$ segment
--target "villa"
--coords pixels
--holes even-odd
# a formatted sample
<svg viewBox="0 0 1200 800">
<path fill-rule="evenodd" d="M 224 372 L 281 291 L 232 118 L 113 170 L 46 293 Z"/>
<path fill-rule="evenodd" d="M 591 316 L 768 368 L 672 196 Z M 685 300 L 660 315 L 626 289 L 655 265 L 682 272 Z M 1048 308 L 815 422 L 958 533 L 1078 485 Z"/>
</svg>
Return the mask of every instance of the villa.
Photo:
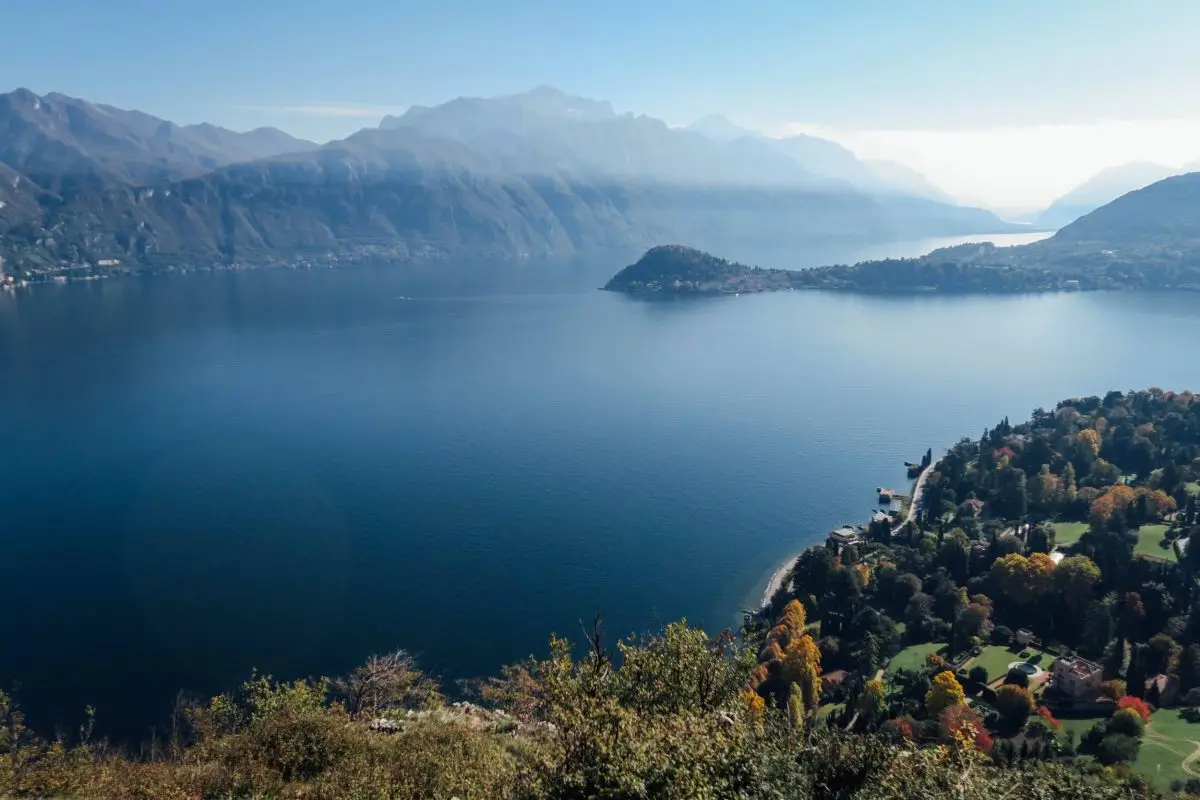
<svg viewBox="0 0 1200 800">
<path fill-rule="evenodd" d="M 1064 656 L 1055 660 L 1052 671 L 1053 687 L 1073 697 L 1078 698 L 1097 693 L 1103 678 L 1103 669 L 1100 665 L 1078 656 Z"/>
<path fill-rule="evenodd" d="M 854 528 L 849 526 L 845 526 L 836 530 L 832 531 L 829 535 L 830 540 L 842 546 L 851 545 L 858 545 L 864 541 L 862 534 Z"/>
</svg>

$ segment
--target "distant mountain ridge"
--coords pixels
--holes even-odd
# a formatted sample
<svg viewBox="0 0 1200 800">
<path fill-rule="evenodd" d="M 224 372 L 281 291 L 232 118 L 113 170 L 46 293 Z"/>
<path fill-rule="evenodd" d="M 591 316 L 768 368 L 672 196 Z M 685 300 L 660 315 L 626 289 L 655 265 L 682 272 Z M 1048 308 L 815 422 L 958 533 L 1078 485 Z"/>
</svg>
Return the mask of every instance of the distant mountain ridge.
<svg viewBox="0 0 1200 800">
<path fill-rule="evenodd" d="M 795 271 L 749 267 L 688 247 L 672 246 L 651 248 L 640 260 L 616 273 L 604 288 L 622 292 L 722 294 L 802 289 L 895 294 L 940 292 L 959 293 L 982 292 L 1015 293 L 1073 290 L 1162 289 L 1200 291 L 1200 172 L 1170 177 L 1124 195 L 1067 226 L 1048 239 L 1022 246 L 999 248 L 988 242 L 964 244 L 941 249 L 915 259 L 889 259 Z"/>
<path fill-rule="evenodd" d="M 230 163 L 313 149 L 317 146 L 270 127 L 240 133 L 208 124 L 180 126 L 147 114 L 84 101 L 56 93 L 40 96 L 24 88 L 0 95 L 0 162 L 43 185 L 52 186 L 64 178 L 73 179 L 86 178 L 142 184 L 196 176 Z"/>
<path fill-rule="evenodd" d="M 54 95 L 12 92 L 0 101 L 0 132 L 7 132 L 0 161 L 14 172 L 0 210 L 0 254 L 6 270 L 36 279 L 59 275 L 92 274 L 100 261 L 134 269 L 355 260 L 403 261 L 471 258 L 522 260 L 681 240 L 705 247 L 782 247 L 870 243 L 1013 229 L 988 212 L 901 194 L 874 194 L 806 167 L 781 147 L 829 154 L 857 165 L 853 155 L 831 142 L 799 136 L 780 145 L 752 136 L 719 141 L 694 131 L 681 131 L 651 117 L 616 113 L 609 104 L 542 87 L 500 98 L 459 98 L 434 107 L 417 107 L 346 138 L 317 147 L 268 128 L 241 134 L 208 125 L 181 127 L 154 117 Z"/>
<path fill-rule="evenodd" d="M 1139 189 L 1185 171 L 1164 165 L 1146 162 L 1134 162 L 1106 168 L 1053 202 L 1049 207 L 1034 218 L 1035 224 L 1046 229 L 1057 229 L 1065 226 L 1096 209 L 1131 191 Z"/>
<path fill-rule="evenodd" d="M 884 160 L 861 160 L 849 149 L 833 141 L 803 134 L 779 138 L 768 137 L 757 131 L 737 125 L 722 115 L 712 113 L 686 126 L 687 130 L 697 132 L 718 141 L 751 138 L 767 143 L 812 173 L 832 181 L 844 182 L 858 190 L 873 194 L 909 196 L 959 207 L 964 207 L 947 193 L 937 188 L 916 170 L 898 163 Z"/>
</svg>

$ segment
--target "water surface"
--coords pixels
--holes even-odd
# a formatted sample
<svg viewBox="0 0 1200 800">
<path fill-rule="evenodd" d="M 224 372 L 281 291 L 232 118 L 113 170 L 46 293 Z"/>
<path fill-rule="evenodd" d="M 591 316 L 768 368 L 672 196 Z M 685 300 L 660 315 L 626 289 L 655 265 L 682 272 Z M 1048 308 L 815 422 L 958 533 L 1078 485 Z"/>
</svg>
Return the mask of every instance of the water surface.
<svg viewBox="0 0 1200 800">
<path fill-rule="evenodd" d="M 1200 314 L 1192 296 L 1104 294 L 896 299 L 807 293 L 651 301 L 604 293 L 413 299 L 394 270 L 340 272 L 224 274 L 51 286 L 0 298 L 0 603 L 0 682 L 16 683 L 36 723 L 74 727 L 90 702 L 107 732 L 134 737 L 163 719 L 178 688 L 209 694 L 236 684 L 253 666 L 283 676 L 343 672 L 369 653 L 403 645 L 447 679 L 483 674 L 543 648 L 550 631 L 578 636 L 579 621 L 601 608 L 614 632 L 642 631 L 679 616 L 721 628 L 757 597 L 775 565 L 841 523 L 865 519 L 876 486 L 904 484 L 903 462 L 1064 397 L 1138 387 L 1200 388 L 1200 365 L 1182 349 L 1200 336 Z"/>
</svg>

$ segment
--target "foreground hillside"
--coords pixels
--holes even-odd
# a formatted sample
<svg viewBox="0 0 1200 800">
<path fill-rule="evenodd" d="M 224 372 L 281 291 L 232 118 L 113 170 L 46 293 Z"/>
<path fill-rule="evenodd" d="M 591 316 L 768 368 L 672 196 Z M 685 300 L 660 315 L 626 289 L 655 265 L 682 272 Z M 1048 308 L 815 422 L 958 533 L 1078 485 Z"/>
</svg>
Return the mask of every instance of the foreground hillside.
<svg viewBox="0 0 1200 800">
<path fill-rule="evenodd" d="M 8 699 L 0 696 L 0 794 L 16 797 L 193 798 L 237 797 L 368 798 L 398 797 L 495 800 L 525 798 L 976 798 L 986 800 L 1008 796 L 1018 780 L 1024 796 L 1088 798 L 1146 798 L 1151 792 L 1116 776 L 1051 761 L 1037 761 L 1018 768 L 999 766 L 958 733 L 919 746 L 896 733 L 858 734 L 828 728 L 801 712 L 765 708 L 747 686 L 755 660 L 754 652 L 679 623 L 641 644 L 621 644 L 622 666 L 616 667 L 600 639 L 583 659 L 574 659 L 566 642 L 552 641 L 550 658 L 512 668 L 480 688 L 491 708 L 447 703 L 402 653 L 370 661 L 345 679 L 283 683 L 257 676 L 234 694 L 178 710 L 170 737 L 151 747 L 146 758 L 131 759 L 95 740 L 85 725 L 79 743 L 46 743 L 29 735 Z"/>
</svg>

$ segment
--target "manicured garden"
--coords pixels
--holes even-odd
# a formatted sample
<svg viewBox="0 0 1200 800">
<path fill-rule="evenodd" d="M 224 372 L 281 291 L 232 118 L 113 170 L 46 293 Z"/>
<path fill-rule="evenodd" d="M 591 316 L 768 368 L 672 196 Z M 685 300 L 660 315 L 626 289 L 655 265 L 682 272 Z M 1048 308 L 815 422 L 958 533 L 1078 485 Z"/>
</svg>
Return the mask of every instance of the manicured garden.
<svg viewBox="0 0 1200 800">
<path fill-rule="evenodd" d="M 995 645 L 990 645 L 982 648 L 980 655 L 973 658 L 963 666 L 968 670 L 979 665 L 987 670 L 989 682 L 994 682 L 1005 677 L 1012 662 L 1021 661 L 1020 649 L 1012 649 Z"/>
<path fill-rule="evenodd" d="M 901 670 L 917 671 L 927 666 L 927 655 L 932 654 L 944 655 L 947 644 L 939 642 L 933 642 L 911 645 L 903 649 L 892 658 L 887 667 L 887 672 L 892 673 Z"/>
<path fill-rule="evenodd" d="M 1052 524 L 1055 534 L 1055 542 L 1058 547 L 1065 547 L 1076 543 L 1089 528 L 1089 524 L 1085 522 L 1057 522 Z"/>
<path fill-rule="evenodd" d="M 1178 560 L 1174 549 L 1168 542 L 1164 548 L 1162 543 L 1169 526 L 1164 524 L 1148 524 L 1141 527 L 1138 532 L 1138 540 L 1134 550 L 1135 554 L 1161 559 L 1174 563 Z"/>
<path fill-rule="evenodd" d="M 1135 553 L 1143 556 L 1165 560 L 1174 563 L 1178 561 L 1173 546 L 1163 546 L 1163 539 L 1170 526 L 1164 524 L 1148 524 L 1141 527 L 1138 532 L 1138 540 L 1135 546 Z M 1055 546 L 1065 548 L 1077 543 L 1090 526 L 1085 522 L 1055 522 L 1053 526 L 1055 533 Z"/>
</svg>

